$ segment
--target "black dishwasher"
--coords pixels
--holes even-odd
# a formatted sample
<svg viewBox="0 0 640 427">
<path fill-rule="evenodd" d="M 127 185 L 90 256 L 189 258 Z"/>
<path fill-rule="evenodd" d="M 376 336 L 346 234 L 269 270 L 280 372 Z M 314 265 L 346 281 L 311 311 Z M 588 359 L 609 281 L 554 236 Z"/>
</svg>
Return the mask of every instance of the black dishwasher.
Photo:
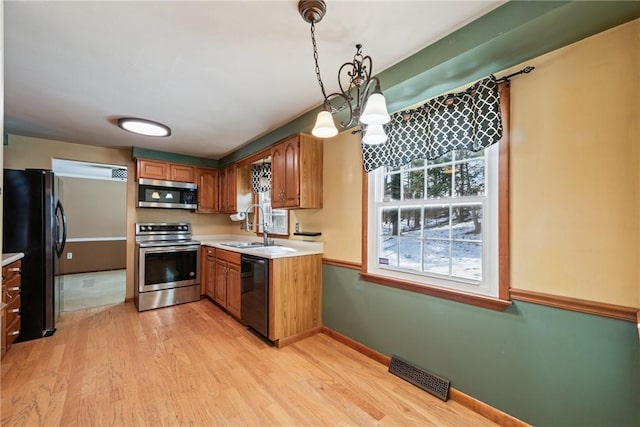
<svg viewBox="0 0 640 427">
<path fill-rule="evenodd" d="M 250 327 L 268 339 L 269 315 L 269 264 L 268 259 L 249 255 L 242 255 L 241 260 L 241 318 Z"/>
</svg>

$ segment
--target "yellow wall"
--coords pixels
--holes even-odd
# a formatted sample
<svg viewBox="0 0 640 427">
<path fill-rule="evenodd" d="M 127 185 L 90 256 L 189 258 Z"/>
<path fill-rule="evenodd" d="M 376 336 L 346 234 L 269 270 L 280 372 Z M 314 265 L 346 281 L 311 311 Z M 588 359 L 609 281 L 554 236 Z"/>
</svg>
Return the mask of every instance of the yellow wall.
<svg viewBox="0 0 640 427">
<path fill-rule="evenodd" d="M 290 229 L 293 233 L 295 223 L 299 222 L 302 231 L 321 231 L 324 243 L 324 257 L 330 259 L 357 263 L 361 263 L 362 225 L 362 177 L 363 173 L 360 140 L 360 134 L 352 135 L 350 131 L 344 131 L 334 138 L 324 140 L 323 181 L 323 209 L 303 210 L 292 211 L 290 218 Z"/>
<path fill-rule="evenodd" d="M 135 207 L 136 203 L 135 163 L 131 158 L 131 149 L 115 149 L 48 140 L 14 135 L 9 135 L 9 144 L 5 146 L 4 157 L 4 168 L 13 168 L 17 169 L 32 168 L 51 169 L 51 159 L 56 158 L 101 163 L 124 165 L 128 167 L 126 228 L 127 240 L 127 298 L 133 298 L 134 280 L 134 265 L 135 245 L 134 226 L 136 222 L 175 222 L 184 221 L 192 223 L 194 234 L 213 234 L 228 233 L 230 229 L 230 221 L 226 215 L 197 214 L 182 210 L 152 209 L 140 209 Z"/>
<path fill-rule="evenodd" d="M 639 262 L 640 234 L 639 114 L 640 94 L 640 19 L 527 62 L 537 68 L 529 76 L 512 79 L 511 219 L 511 287 L 640 308 Z"/>
</svg>

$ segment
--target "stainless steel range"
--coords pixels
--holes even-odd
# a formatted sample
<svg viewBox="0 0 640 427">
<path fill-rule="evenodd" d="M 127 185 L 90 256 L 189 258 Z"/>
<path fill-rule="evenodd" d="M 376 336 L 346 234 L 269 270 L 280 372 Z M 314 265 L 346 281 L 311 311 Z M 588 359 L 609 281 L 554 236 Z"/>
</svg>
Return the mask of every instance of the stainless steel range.
<svg viewBox="0 0 640 427">
<path fill-rule="evenodd" d="M 134 296 L 136 307 L 141 311 L 200 300 L 200 242 L 192 240 L 191 227 L 190 223 L 136 223 L 136 234 L 135 287 Z"/>
</svg>

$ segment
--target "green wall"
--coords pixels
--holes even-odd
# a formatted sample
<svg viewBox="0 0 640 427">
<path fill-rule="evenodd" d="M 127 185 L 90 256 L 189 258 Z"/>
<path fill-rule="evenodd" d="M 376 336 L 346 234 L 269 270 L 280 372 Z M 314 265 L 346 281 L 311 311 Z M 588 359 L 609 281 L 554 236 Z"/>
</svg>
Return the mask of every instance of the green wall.
<svg viewBox="0 0 640 427">
<path fill-rule="evenodd" d="M 181 154 L 156 150 L 148 149 L 140 147 L 132 147 L 132 158 L 142 158 L 177 163 L 209 168 L 219 168 L 219 161 L 217 160 L 209 159 Z"/>
<path fill-rule="evenodd" d="M 640 426 L 640 346 L 636 324 L 632 323 L 517 301 L 503 313 L 361 281 L 358 271 L 332 266 L 323 266 L 323 325 L 387 355 L 397 355 L 451 381 L 451 386 L 488 404 L 536 426 Z"/>
</svg>

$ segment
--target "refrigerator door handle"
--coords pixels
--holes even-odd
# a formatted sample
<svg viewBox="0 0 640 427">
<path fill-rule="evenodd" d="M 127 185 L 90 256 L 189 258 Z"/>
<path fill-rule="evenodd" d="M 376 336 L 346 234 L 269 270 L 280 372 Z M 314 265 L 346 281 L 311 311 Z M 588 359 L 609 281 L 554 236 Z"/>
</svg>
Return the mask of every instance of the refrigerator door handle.
<svg viewBox="0 0 640 427">
<path fill-rule="evenodd" d="M 56 217 L 59 211 L 62 219 L 62 223 L 63 233 L 61 241 L 57 241 L 56 242 L 56 252 L 58 259 L 62 256 L 64 248 L 66 244 L 67 234 L 67 220 L 62 203 L 58 200 L 56 207 Z M 56 236 L 56 240 L 58 240 L 58 236 Z"/>
</svg>

